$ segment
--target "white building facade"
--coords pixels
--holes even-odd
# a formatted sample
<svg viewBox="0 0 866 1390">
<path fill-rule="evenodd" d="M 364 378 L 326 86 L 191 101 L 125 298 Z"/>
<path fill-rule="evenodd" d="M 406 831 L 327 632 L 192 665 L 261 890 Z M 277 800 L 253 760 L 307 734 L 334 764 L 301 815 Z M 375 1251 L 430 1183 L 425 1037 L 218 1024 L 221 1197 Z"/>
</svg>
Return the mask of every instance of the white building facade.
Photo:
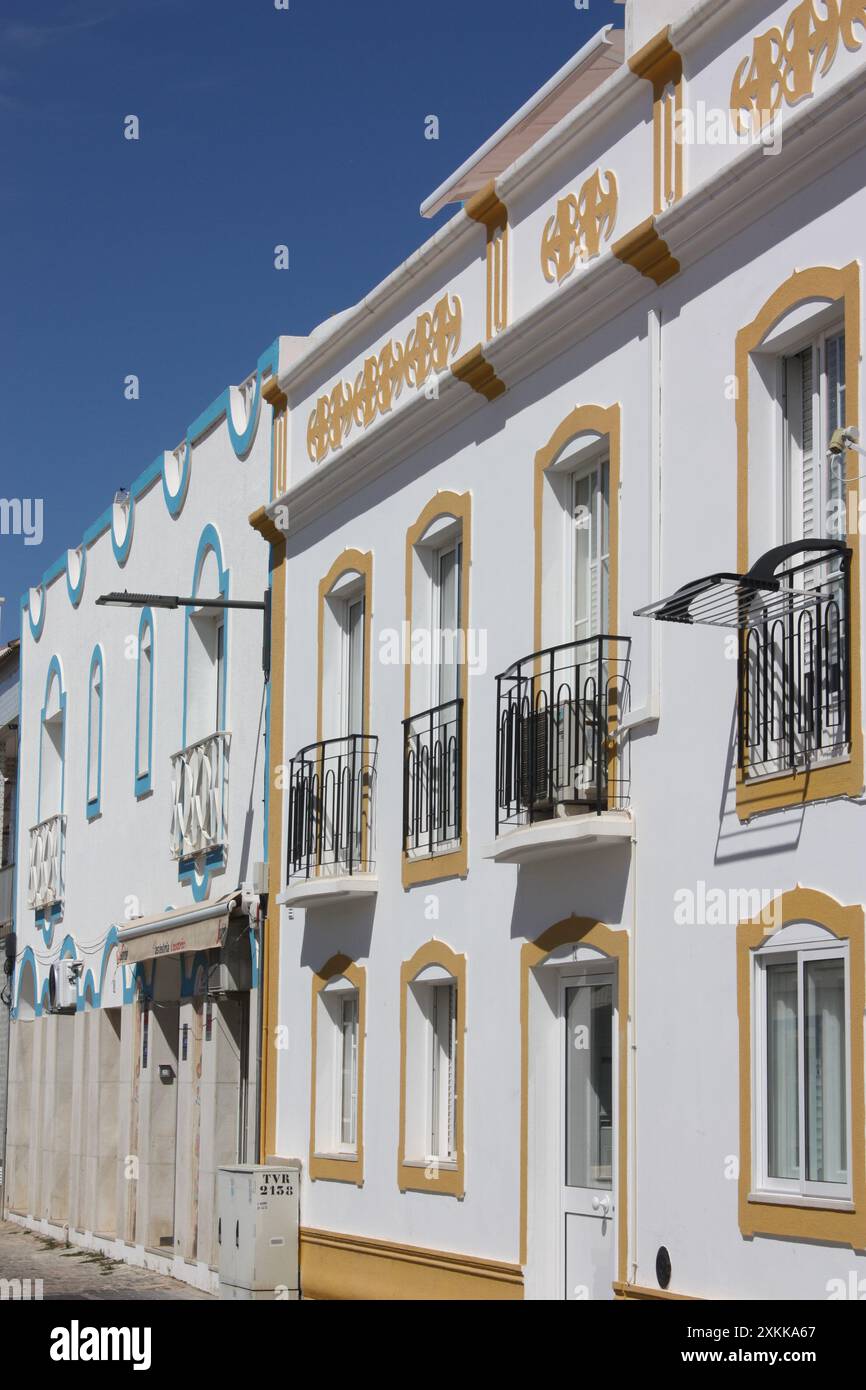
<svg viewBox="0 0 866 1390">
<path fill-rule="evenodd" d="M 358 306 L 319 328 L 305 348 L 284 344 L 275 374 L 274 469 L 267 511 L 274 589 L 268 969 L 263 1038 L 263 1154 L 303 1159 L 301 1278 L 307 1296 L 395 1298 L 837 1298 L 865 1275 L 866 1175 L 863 1060 L 864 938 L 861 535 L 856 431 L 861 410 L 862 224 L 866 204 L 866 15 L 848 0 L 709 3 L 655 6 L 634 0 L 624 32 L 602 32 L 424 206 L 465 206 Z"/>
<path fill-rule="evenodd" d="M 267 552 L 247 521 L 271 475 L 271 408 L 266 398 L 276 353 L 270 350 L 242 386 L 229 388 L 193 422 L 181 444 L 146 468 L 22 601 L 21 674 L 21 770 L 17 808 L 16 959 L 12 1020 L 6 1204 L 10 1219 L 212 1289 L 218 1257 L 216 1170 L 221 1162 L 253 1161 L 256 1153 L 260 893 L 266 817 L 266 632 Z M 121 607 L 97 604 L 99 597 L 127 592 L 134 597 Z"/>
</svg>

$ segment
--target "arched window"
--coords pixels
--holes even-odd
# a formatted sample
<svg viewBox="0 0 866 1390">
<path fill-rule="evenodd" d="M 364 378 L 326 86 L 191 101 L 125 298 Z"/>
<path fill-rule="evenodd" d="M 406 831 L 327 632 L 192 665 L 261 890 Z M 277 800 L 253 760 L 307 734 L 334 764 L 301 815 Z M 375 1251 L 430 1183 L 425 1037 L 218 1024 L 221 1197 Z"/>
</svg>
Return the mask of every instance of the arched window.
<svg viewBox="0 0 866 1390">
<path fill-rule="evenodd" d="M 41 734 L 38 802 L 37 815 L 40 822 L 62 814 L 64 789 L 65 726 L 66 698 L 59 661 L 55 656 L 50 665 L 46 685 L 45 698 L 41 716 Z"/>
<path fill-rule="evenodd" d="M 226 612 L 223 608 L 203 607 L 187 610 L 184 724 L 183 741 L 184 748 L 225 730 L 227 711 L 227 635 Z M 229 575 L 223 567 L 220 541 L 215 528 L 208 525 L 200 538 L 193 580 L 192 596 L 209 600 L 228 596 Z"/>
<path fill-rule="evenodd" d="M 89 821 L 99 816 L 101 807 L 102 744 L 104 685 L 104 665 L 101 647 L 97 646 L 92 653 L 88 681 L 88 718 L 86 784 L 86 813 Z"/>
<path fill-rule="evenodd" d="M 154 670 L 154 628 L 152 612 L 146 607 L 142 612 L 139 626 L 136 697 L 135 776 L 135 795 L 141 797 L 152 790 L 152 766 Z"/>
<path fill-rule="evenodd" d="M 55 655 L 49 665 L 40 720 L 39 762 L 37 788 L 36 824 L 30 828 L 29 876 L 28 906 L 42 913 L 62 902 L 64 893 L 65 860 L 64 805 L 65 773 L 66 694 L 59 660 Z"/>
<path fill-rule="evenodd" d="M 401 1068 L 400 1136 L 398 1162 L 398 1179 L 401 1190 L 434 1191 L 460 1197 L 464 1191 L 463 1129 L 464 1043 L 466 1012 L 466 957 L 453 952 L 444 942 L 434 940 L 421 947 L 402 967 L 400 1009 Z"/>
<path fill-rule="evenodd" d="M 313 978 L 312 999 L 312 1126 L 309 1171 L 311 1178 L 363 1183 L 363 1093 L 366 997 L 366 971 L 343 955 L 336 955 L 329 960 Z"/>
</svg>

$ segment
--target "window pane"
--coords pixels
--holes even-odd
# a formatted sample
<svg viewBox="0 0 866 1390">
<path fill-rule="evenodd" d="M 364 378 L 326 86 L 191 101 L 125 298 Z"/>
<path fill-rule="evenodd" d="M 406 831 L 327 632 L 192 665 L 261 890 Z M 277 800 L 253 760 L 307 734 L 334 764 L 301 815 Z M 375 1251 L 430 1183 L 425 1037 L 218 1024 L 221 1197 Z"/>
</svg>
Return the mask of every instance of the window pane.
<svg viewBox="0 0 866 1390">
<path fill-rule="evenodd" d="M 347 720 L 346 735 L 363 734 L 364 627 L 364 600 L 359 600 L 349 605 L 347 616 L 348 667 L 347 676 Z"/>
<path fill-rule="evenodd" d="M 356 1143 L 358 1018 L 358 994 L 344 996 L 341 1005 L 341 1041 L 342 1047 L 341 1070 L 341 1110 L 340 1143 L 352 1146 Z"/>
<path fill-rule="evenodd" d="M 221 731 L 223 727 L 225 695 L 225 664 L 224 641 L 224 625 L 221 621 L 217 626 L 215 636 L 216 666 L 216 702 L 214 731 Z"/>
<path fill-rule="evenodd" d="M 438 703 L 446 703 L 457 698 L 459 693 L 459 642 L 457 636 L 460 624 L 459 602 L 460 598 L 460 546 L 439 553 L 437 560 L 439 675 Z"/>
<path fill-rule="evenodd" d="M 842 1183 L 847 1182 L 847 1147 L 844 961 L 837 958 L 825 961 L 805 961 L 804 967 L 806 1136 L 806 1158 L 807 1180 L 819 1182 Z"/>
<path fill-rule="evenodd" d="M 567 1186 L 604 1189 L 612 1187 L 612 1101 L 613 1015 L 611 983 L 578 985 L 566 990 L 566 1044 L 565 1083 L 566 1135 L 565 1182 Z"/>
<path fill-rule="evenodd" d="M 826 340 L 826 437 L 828 441 L 836 429 L 845 426 L 845 334 L 838 334 Z M 829 458 L 828 501 L 828 534 L 839 537 L 844 537 L 846 530 L 844 503 L 845 484 L 844 479 L 844 455 Z"/>
<path fill-rule="evenodd" d="M 453 983 L 431 986 L 430 1010 L 431 1030 L 430 1079 L 430 1156 L 449 1160 L 454 1156 L 455 1148 L 456 1089 L 455 1082 L 456 1048 L 456 987 Z"/>
<path fill-rule="evenodd" d="M 767 1008 L 767 1171 L 770 1178 L 799 1179 L 798 1021 L 797 1016 L 797 967 L 795 961 L 766 966 Z"/>
<path fill-rule="evenodd" d="M 575 476 L 573 482 L 573 615 L 574 639 L 579 642 L 605 630 L 607 621 L 609 574 L 609 465 L 605 462 L 590 472 Z"/>
<path fill-rule="evenodd" d="M 149 742 L 151 711 L 151 670 L 152 654 L 150 632 L 144 630 L 139 647 L 138 696 L 138 727 L 137 774 L 144 777 L 149 771 Z"/>
<path fill-rule="evenodd" d="M 88 803 L 96 801 L 99 796 L 99 747 L 101 716 L 101 679 L 98 665 L 94 666 L 91 675 L 89 733 L 87 792 Z"/>
<path fill-rule="evenodd" d="M 817 480 L 814 461 L 813 438 L 813 346 L 785 358 L 786 483 L 785 494 L 786 510 L 784 540 L 789 541 L 818 535 L 817 503 Z"/>
</svg>

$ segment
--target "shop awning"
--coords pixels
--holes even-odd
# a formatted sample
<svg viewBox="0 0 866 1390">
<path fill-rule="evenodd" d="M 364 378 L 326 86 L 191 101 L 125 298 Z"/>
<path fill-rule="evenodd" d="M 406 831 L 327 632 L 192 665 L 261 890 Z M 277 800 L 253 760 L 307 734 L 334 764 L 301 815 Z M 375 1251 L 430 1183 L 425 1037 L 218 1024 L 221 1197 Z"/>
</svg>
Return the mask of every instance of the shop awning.
<svg viewBox="0 0 866 1390">
<path fill-rule="evenodd" d="M 151 959 L 219 948 L 224 944 L 231 914 L 239 896 L 235 893 L 196 909 L 174 909 L 154 917 L 136 919 L 118 930 L 119 944 L 118 959 L 120 963 L 130 965 Z"/>
</svg>

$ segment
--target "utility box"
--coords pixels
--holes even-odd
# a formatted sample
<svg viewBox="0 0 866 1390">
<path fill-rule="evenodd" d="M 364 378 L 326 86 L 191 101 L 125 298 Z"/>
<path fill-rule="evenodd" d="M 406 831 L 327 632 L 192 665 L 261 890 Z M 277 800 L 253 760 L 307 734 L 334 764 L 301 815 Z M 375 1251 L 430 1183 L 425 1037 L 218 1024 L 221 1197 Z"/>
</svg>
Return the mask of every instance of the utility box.
<svg viewBox="0 0 866 1390">
<path fill-rule="evenodd" d="M 226 1300 L 295 1300 L 299 1298 L 298 1245 L 300 1171 L 296 1165 L 226 1165 L 219 1169 L 217 1186 L 220 1298 Z"/>
</svg>

